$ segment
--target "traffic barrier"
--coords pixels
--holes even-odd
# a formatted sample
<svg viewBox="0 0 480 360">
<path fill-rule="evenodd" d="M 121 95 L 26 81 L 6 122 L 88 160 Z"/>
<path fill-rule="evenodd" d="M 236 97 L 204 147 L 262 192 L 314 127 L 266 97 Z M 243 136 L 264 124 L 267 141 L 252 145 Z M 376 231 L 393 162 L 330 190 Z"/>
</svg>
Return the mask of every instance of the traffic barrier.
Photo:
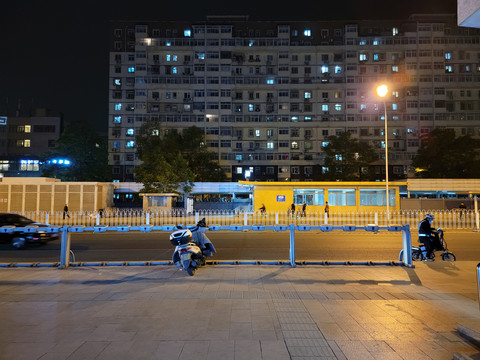
<svg viewBox="0 0 480 360">
<path fill-rule="evenodd" d="M 292 224 L 288 226 L 283 225 L 269 226 L 260 225 L 246 226 L 223 226 L 213 225 L 208 228 L 213 231 L 225 230 L 230 231 L 260 231 L 273 230 L 274 232 L 290 230 L 290 238 L 289 263 L 292 267 L 296 267 L 295 254 L 295 231 L 303 231 L 320 230 L 323 232 L 328 232 L 336 230 L 341 230 L 347 232 L 353 232 L 357 230 L 362 230 L 376 232 L 383 230 L 399 232 L 402 232 L 403 251 L 404 255 L 403 266 L 413 267 L 411 249 L 411 234 L 409 225 L 398 225 L 380 226 L 373 224 L 362 226 L 349 225 L 337 226 L 326 224 L 317 226 L 301 225 L 296 225 Z M 103 226 L 86 227 L 80 226 L 64 226 L 60 228 L 56 227 L 48 227 L 42 228 L 43 231 L 50 232 L 60 231 L 61 247 L 60 262 L 58 268 L 62 269 L 68 267 L 72 262 L 72 266 L 120 266 L 141 264 L 146 265 L 163 265 L 172 264 L 172 261 L 142 262 L 95 262 L 77 263 L 73 265 L 75 257 L 70 248 L 71 238 L 71 233 L 76 233 L 90 231 L 97 233 L 101 233 L 115 231 L 119 232 L 138 231 L 146 232 L 157 231 L 172 232 L 178 227 L 174 226 L 111 226 L 107 227 Z M 32 232 L 36 231 L 37 227 L 28 228 L 24 227 L 17 228 L 13 227 L 0 227 L 0 232 L 12 232 L 16 230 Z M 20 267 L 39 266 L 30 264 L 0 264 L 0 267 Z M 356 264 L 355 262 L 343 262 L 344 265 Z M 383 264 L 394 265 L 394 261 Z M 334 263 L 325 261 L 325 265 Z"/>
</svg>

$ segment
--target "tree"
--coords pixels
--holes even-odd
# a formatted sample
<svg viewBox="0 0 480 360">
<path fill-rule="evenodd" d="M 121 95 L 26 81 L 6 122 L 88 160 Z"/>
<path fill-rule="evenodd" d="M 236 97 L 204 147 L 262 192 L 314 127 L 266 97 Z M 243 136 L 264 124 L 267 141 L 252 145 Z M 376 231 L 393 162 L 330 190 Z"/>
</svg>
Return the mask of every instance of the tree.
<svg viewBox="0 0 480 360">
<path fill-rule="evenodd" d="M 93 132 L 90 127 L 83 122 L 71 122 L 66 125 L 65 129 L 55 143 L 54 149 L 42 155 L 41 158 L 43 162 L 42 169 L 42 176 L 59 178 L 64 181 L 111 181 L 110 171 L 108 167 L 108 155 L 106 141 Z M 58 161 L 54 162 L 53 159 L 67 159 L 70 163 L 67 167 L 64 161 L 60 165 Z"/>
<path fill-rule="evenodd" d="M 203 131 L 196 127 L 190 127 L 181 134 L 175 131 L 169 131 L 162 137 L 160 133 L 161 124 L 157 121 L 151 120 L 142 126 L 139 134 L 136 138 L 137 154 L 142 163 L 134 169 L 137 180 L 143 183 L 145 192 L 176 192 L 179 185 L 183 183 L 185 192 L 190 192 L 193 181 L 222 181 L 227 177 L 216 162 L 211 160 L 213 155 L 206 150 Z"/>
<path fill-rule="evenodd" d="M 328 169 L 324 177 L 329 180 L 341 180 L 345 181 L 354 180 L 374 180 L 375 175 L 373 169 L 370 165 L 379 158 L 375 151 L 368 143 L 360 142 L 356 139 L 352 139 L 350 132 L 343 132 L 336 136 L 330 136 L 328 139 L 328 144 L 324 149 L 326 156 L 324 164 Z"/>
<path fill-rule="evenodd" d="M 480 144 L 478 140 L 472 139 L 469 135 L 456 137 L 454 129 L 442 129 L 436 128 L 431 132 L 422 140 L 421 147 L 412 161 L 412 166 L 416 168 L 416 176 L 424 178 L 476 178 L 480 177 L 480 165 L 479 152 Z"/>
</svg>

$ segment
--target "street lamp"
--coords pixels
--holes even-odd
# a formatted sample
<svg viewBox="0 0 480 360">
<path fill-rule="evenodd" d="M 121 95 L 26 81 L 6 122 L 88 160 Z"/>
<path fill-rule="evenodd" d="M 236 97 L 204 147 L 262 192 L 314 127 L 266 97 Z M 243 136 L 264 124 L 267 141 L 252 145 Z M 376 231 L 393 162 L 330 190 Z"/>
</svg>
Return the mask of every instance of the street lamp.
<svg viewBox="0 0 480 360">
<path fill-rule="evenodd" d="M 386 197 L 387 219 L 387 223 L 390 219 L 389 206 L 389 191 L 388 180 L 389 182 L 388 173 L 388 140 L 387 117 L 387 110 L 386 106 L 385 97 L 388 92 L 388 86 L 384 84 L 377 87 L 377 93 L 383 100 L 384 107 L 385 135 L 385 169 L 386 173 L 385 177 L 386 187 Z"/>
</svg>

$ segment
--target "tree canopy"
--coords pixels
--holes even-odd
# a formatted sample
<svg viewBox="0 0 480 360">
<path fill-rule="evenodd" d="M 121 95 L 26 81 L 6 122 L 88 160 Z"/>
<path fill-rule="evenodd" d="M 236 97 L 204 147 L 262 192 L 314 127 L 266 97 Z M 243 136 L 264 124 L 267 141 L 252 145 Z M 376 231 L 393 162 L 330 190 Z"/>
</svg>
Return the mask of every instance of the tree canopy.
<svg viewBox="0 0 480 360">
<path fill-rule="evenodd" d="M 350 132 L 343 132 L 336 136 L 330 136 L 328 139 L 328 144 L 324 149 L 326 156 L 324 166 L 328 169 L 324 176 L 326 180 L 341 180 L 345 181 L 354 180 L 374 180 L 375 174 L 371 164 L 377 160 L 378 156 L 373 148 L 368 143 L 360 142 L 356 139 L 352 139 Z"/>
<path fill-rule="evenodd" d="M 468 135 L 456 137 L 453 129 L 442 129 L 436 128 L 423 139 L 419 151 L 412 161 L 412 166 L 416 168 L 416 176 L 424 178 L 476 178 L 480 177 L 480 163 L 479 154 L 480 142 L 472 138 Z"/>
<path fill-rule="evenodd" d="M 55 147 L 47 153 L 42 154 L 41 158 L 43 162 L 42 169 L 42 176 L 59 178 L 64 181 L 111 181 L 110 170 L 108 166 L 108 155 L 106 141 L 97 135 L 88 125 L 83 122 L 72 122 L 66 124 L 65 129 L 55 143 Z M 58 158 L 70 160 L 70 165 L 66 166 L 62 164 L 52 162 L 52 160 Z"/>
<path fill-rule="evenodd" d="M 162 136 L 160 134 L 161 125 L 158 121 L 150 120 L 144 124 L 136 138 L 137 154 L 142 163 L 134 169 L 136 180 L 143 183 L 145 192 L 176 192 L 179 186 L 183 183 L 183 191 L 190 192 L 194 181 L 224 181 L 227 177 L 216 161 L 212 160 L 214 155 L 206 150 L 203 131 L 197 127 L 190 127 L 180 133 L 171 129 Z"/>
</svg>

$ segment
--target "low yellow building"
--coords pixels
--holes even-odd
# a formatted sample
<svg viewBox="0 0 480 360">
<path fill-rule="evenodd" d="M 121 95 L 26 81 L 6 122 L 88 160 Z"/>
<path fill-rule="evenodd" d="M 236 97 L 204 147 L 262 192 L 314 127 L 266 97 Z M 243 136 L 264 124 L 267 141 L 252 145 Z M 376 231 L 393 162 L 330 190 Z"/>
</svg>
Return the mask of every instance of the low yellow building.
<svg viewBox="0 0 480 360">
<path fill-rule="evenodd" d="M 296 211 L 301 210 L 301 206 L 305 202 L 307 206 L 307 212 L 323 212 L 327 201 L 331 212 L 349 212 L 386 210 L 386 188 L 384 182 L 256 182 L 240 181 L 239 184 L 252 186 L 254 195 L 254 210 L 257 211 L 264 204 L 267 212 L 284 212 L 290 210 L 292 203 L 295 203 Z M 389 183 L 389 204 L 390 210 L 400 210 L 400 205 L 399 190 L 400 186 L 407 186 L 406 182 Z"/>
</svg>

